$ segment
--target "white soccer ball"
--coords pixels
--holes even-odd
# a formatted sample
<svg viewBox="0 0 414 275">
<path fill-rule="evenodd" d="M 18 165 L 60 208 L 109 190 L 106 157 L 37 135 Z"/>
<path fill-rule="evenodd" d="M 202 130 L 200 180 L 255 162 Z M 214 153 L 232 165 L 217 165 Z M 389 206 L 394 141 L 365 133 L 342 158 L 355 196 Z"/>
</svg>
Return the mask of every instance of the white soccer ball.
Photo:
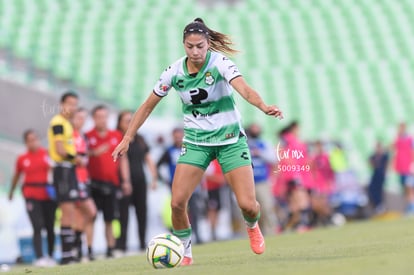
<svg viewBox="0 0 414 275">
<path fill-rule="evenodd" d="M 180 239 L 173 235 L 168 233 L 164 233 L 156 236 L 151 239 L 148 245 L 147 250 L 147 259 L 150 264 L 156 269 L 165 268 L 171 268 L 176 267 L 180 265 L 184 257 L 184 246 Z"/>
</svg>

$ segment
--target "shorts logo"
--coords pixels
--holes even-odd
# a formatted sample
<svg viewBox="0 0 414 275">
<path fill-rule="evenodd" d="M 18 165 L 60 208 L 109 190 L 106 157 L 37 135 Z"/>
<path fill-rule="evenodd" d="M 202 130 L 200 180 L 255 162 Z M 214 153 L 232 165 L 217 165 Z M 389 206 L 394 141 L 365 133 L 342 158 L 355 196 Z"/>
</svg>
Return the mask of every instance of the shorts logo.
<svg viewBox="0 0 414 275">
<path fill-rule="evenodd" d="M 212 76 L 210 72 L 206 72 L 205 77 L 205 83 L 209 85 L 212 85 L 213 84 L 215 80 L 213 76 Z"/>
<path fill-rule="evenodd" d="M 69 198 L 74 199 L 74 198 L 78 198 L 78 191 L 73 189 L 69 191 Z"/>
<path fill-rule="evenodd" d="M 187 150 L 186 146 L 184 143 L 181 148 L 180 156 L 182 156 L 186 154 Z"/>
<path fill-rule="evenodd" d="M 243 152 L 240 157 L 246 160 L 249 160 L 248 153 L 247 152 Z"/>
</svg>

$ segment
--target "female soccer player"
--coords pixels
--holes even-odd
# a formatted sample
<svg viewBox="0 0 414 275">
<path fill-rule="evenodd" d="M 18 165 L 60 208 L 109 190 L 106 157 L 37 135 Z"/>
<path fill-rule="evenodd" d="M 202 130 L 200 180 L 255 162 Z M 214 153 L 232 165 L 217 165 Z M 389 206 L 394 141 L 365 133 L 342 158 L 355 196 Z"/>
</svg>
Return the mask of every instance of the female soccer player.
<svg viewBox="0 0 414 275">
<path fill-rule="evenodd" d="M 122 140 L 113 153 L 114 161 L 128 151 L 128 147 L 136 132 L 162 98 L 167 95 L 170 88 L 174 87 L 180 96 L 183 103 L 184 121 L 184 133 L 183 144 L 172 185 L 172 213 L 173 233 L 183 241 L 185 248 L 185 255 L 182 265 L 189 265 L 193 264 L 191 248 L 191 228 L 187 213 L 187 206 L 189 198 L 200 181 L 206 168 L 213 159 L 218 159 L 226 178 L 236 196 L 238 204 L 242 211 L 247 227 L 251 248 L 255 254 L 262 254 L 265 249 L 264 239 L 257 223 L 260 216 L 260 207 L 255 197 L 254 181 L 250 155 L 239 112 L 236 108 L 232 93 L 232 87 L 247 101 L 268 115 L 283 118 L 282 112 L 275 106 L 266 105 L 257 92 L 247 84 L 234 63 L 221 53 L 230 54 L 237 52 L 231 47 L 232 43 L 227 35 L 209 29 L 199 17 L 185 27 L 183 34 L 183 42 L 186 55 L 168 67 L 162 74 L 149 97 L 137 110 L 132 119 L 128 129 Z"/>
</svg>

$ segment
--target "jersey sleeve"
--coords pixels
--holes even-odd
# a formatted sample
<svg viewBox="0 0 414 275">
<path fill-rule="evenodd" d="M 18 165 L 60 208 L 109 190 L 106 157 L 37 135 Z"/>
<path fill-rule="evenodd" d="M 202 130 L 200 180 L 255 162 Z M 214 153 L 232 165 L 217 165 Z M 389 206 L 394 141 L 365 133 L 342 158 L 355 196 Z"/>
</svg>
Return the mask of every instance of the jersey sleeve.
<svg viewBox="0 0 414 275">
<path fill-rule="evenodd" d="M 153 92 L 157 95 L 161 97 L 163 97 L 167 95 L 172 86 L 173 71 L 173 67 L 172 65 L 170 66 L 164 70 L 156 84 L 153 90 Z"/>
<path fill-rule="evenodd" d="M 17 161 L 16 159 L 15 168 L 15 173 L 18 174 L 22 172 L 23 172 L 23 159 L 22 157 L 18 157 Z"/>
<path fill-rule="evenodd" d="M 53 119 L 50 126 L 51 128 L 53 138 L 55 141 L 64 139 L 64 125 L 61 120 L 57 117 Z"/>
<path fill-rule="evenodd" d="M 221 55 L 218 61 L 218 68 L 220 72 L 221 75 L 230 83 L 233 79 L 242 75 L 239 70 L 238 68 L 233 61 L 226 57 L 227 56 Z"/>
</svg>

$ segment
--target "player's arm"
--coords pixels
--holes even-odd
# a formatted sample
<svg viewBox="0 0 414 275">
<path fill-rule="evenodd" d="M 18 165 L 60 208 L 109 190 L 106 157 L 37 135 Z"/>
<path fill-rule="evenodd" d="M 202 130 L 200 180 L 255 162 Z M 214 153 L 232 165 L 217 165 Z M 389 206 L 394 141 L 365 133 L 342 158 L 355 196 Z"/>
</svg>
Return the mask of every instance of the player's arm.
<svg viewBox="0 0 414 275">
<path fill-rule="evenodd" d="M 128 151 L 129 145 L 138 130 L 146 120 L 151 113 L 155 107 L 160 101 L 163 97 L 156 95 L 153 91 L 142 105 L 137 109 L 133 116 L 126 132 L 120 144 L 116 148 L 112 154 L 115 162 L 119 158 L 117 157 L 124 155 Z"/>
<path fill-rule="evenodd" d="M 145 156 L 145 161 L 148 168 L 151 174 L 151 185 L 150 185 L 152 189 L 156 189 L 157 188 L 157 184 L 158 178 L 157 168 L 154 161 L 149 153 L 148 152 Z"/>
<path fill-rule="evenodd" d="M 120 158 L 119 171 L 121 178 L 121 187 L 124 194 L 125 195 L 129 196 L 132 192 L 132 189 L 130 177 L 130 169 L 127 153 Z"/>
<path fill-rule="evenodd" d="M 248 102 L 259 109 L 266 114 L 271 116 L 278 117 L 281 119 L 283 118 L 283 114 L 282 113 L 276 106 L 272 105 L 268 105 L 264 103 L 264 102 L 258 93 L 248 85 L 242 76 L 237 76 L 230 81 L 230 83 L 235 90 Z"/>
<path fill-rule="evenodd" d="M 69 160 L 73 160 L 76 156 L 67 153 L 64 147 L 63 138 L 64 129 L 63 125 L 59 124 L 55 124 L 57 125 L 52 126 L 53 135 L 54 137 L 54 141 L 56 152 L 58 155 L 65 159 Z"/>
<path fill-rule="evenodd" d="M 160 101 L 163 98 L 159 96 L 152 92 L 142 105 L 140 106 L 134 114 L 132 118 L 128 128 L 124 136 L 124 139 L 127 139 L 129 143 L 133 138 L 137 132 L 137 131 L 142 125 L 144 123 L 155 107 Z"/>
<path fill-rule="evenodd" d="M 18 183 L 19 179 L 21 175 L 21 172 L 20 171 L 16 171 L 13 176 L 12 178 L 12 182 L 9 192 L 9 197 L 8 195 L 9 200 L 12 200 L 13 198 L 13 194 L 16 187 Z"/>
</svg>

